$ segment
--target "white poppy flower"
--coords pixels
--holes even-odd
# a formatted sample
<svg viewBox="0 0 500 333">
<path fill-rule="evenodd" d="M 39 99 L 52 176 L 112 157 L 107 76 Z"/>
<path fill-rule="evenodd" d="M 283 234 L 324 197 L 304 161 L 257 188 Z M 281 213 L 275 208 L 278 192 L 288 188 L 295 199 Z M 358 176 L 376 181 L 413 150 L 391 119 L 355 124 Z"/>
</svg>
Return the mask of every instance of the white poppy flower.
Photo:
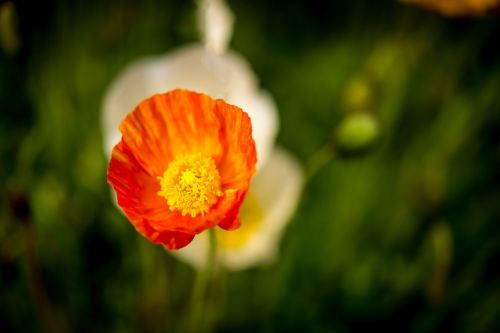
<svg viewBox="0 0 500 333">
<path fill-rule="evenodd" d="M 245 59 L 233 51 L 224 52 L 231 34 L 233 16 L 222 0 L 200 0 L 200 27 L 206 45 L 196 44 L 189 45 L 170 52 L 164 55 L 145 58 L 134 63 L 127 67 L 111 86 L 104 100 L 102 120 L 105 149 L 108 156 L 121 137 L 118 127 L 127 114 L 144 99 L 156 93 L 161 93 L 178 88 L 182 88 L 207 94 L 214 98 L 220 98 L 243 109 L 251 118 L 253 134 L 257 150 L 257 172 L 250 186 L 249 191 L 240 211 L 241 226 L 238 230 L 217 232 L 218 244 L 217 259 L 220 264 L 232 269 L 241 269 L 257 264 L 269 261 L 275 257 L 279 244 L 280 237 L 297 206 L 303 182 L 303 173 L 299 163 L 290 154 L 279 148 L 273 148 L 278 128 L 278 116 L 274 102 L 268 93 L 259 89 L 258 82 L 253 72 Z M 183 249 L 171 252 L 172 254 L 196 267 L 204 266 L 208 249 L 208 238 L 207 233 L 198 234 L 191 244 Z"/>
<path fill-rule="evenodd" d="M 220 98 L 231 104 L 238 106 L 248 113 L 253 123 L 253 135 L 256 142 L 258 156 L 257 169 L 262 167 L 272 150 L 278 127 L 278 117 L 274 102 L 267 92 L 259 90 L 256 77 L 243 57 L 234 52 L 217 55 L 207 50 L 200 44 L 192 44 L 167 53 L 163 55 L 150 57 L 139 60 L 127 67 L 111 86 L 104 100 L 103 127 L 105 138 L 106 150 L 108 154 L 121 137 L 118 127 L 127 114 L 131 111 L 144 99 L 157 93 L 161 93 L 178 88 L 183 88 L 204 93 L 214 98 Z"/>
</svg>

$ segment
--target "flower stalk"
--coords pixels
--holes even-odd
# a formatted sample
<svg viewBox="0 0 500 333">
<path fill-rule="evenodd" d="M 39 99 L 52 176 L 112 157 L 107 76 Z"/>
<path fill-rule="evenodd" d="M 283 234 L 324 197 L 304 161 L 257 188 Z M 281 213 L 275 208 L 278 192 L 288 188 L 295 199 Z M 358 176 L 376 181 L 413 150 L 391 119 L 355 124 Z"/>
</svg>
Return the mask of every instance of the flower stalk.
<svg viewBox="0 0 500 333">
<path fill-rule="evenodd" d="M 214 228 L 208 230 L 209 240 L 209 249 L 207 252 L 207 258 L 205 267 L 197 272 L 192 293 L 188 325 L 188 332 L 195 333 L 210 332 L 210 320 L 207 320 L 206 315 L 208 313 L 207 306 L 208 287 L 212 279 L 216 264 L 217 248 L 216 232 L 215 232 Z"/>
</svg>

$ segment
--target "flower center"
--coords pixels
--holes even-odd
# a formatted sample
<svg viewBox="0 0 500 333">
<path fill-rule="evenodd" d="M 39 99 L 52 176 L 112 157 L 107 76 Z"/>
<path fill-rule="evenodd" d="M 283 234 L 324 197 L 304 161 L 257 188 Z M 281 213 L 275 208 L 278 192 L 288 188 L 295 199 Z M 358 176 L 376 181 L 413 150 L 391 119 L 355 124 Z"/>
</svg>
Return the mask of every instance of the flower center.
<svg viewBox="0 0 500 333">
<path fill-rule="evenodd" d="M 194 154 L 186 154 L 178 156 L 168 166 L 162 177 L 158 177 L 160 183 L 161 189 L 158 194 L 166 199 L 169 207 L 171 211 L 181 211 L 182 215 L 190 214 L 193 217 L 207 213 L 211 206 L 217 202 L 219 196 L 222 194 L 219 173 L 212 158 L 196 153 Z"/>
</svg>

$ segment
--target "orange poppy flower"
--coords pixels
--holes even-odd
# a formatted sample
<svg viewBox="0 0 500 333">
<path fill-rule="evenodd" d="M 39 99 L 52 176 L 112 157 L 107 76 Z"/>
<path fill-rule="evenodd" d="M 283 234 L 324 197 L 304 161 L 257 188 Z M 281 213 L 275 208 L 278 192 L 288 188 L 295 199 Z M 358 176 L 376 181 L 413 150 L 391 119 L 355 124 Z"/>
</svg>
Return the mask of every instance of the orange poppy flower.
<svg viewBox="0 0 500 333">
<path fill-rule="evenodd" d="M 178 89 L 162 94 L 157 94 L 141 102 L 120 125 L 121 141 L 114 147 L 108 171 L 108 181 L 117 193 L 117 202 L 138 232 L 153 242 L 162 244 L 168 249 L 179 249 L 190 243 L 196 234 L 213 227 L 218 226 L 226 230 L 239 228 L 239 210 L 255 170 L 256 154 L 250 119 L 241 109 L 203 94 Z"/>
</svg>

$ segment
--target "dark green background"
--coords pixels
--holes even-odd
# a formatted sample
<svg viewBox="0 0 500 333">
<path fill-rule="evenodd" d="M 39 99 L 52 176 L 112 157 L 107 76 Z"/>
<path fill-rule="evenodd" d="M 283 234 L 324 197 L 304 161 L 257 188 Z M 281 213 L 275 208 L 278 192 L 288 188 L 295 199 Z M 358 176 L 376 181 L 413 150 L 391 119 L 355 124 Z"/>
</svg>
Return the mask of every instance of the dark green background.
<svg viewBox="0 0 500 333">
<path fill-rule="evenodd" d="M 278 142 L 296 155 L 307 167 L 317 151 L 330 143 L 337 156 L 308 179 L 299 208 L 282 241 L 280 259 L 273 265 L 254 268 L 240 273 L 219 271 L 209 286 L 206 329 L 221 332 L 363 332 L 374 330 L 406 332 L 496 332 L 500 331 L 500 51 L 500 16 L 452 19 L 393 1 L 227 1 L 237 17 L 231 47 L 247 57 L 265 88 L 276 98 L 281 120 Z M 182 332 L 195 272 L 137 234 L 112 204 L 106 179 L 107 162 L 103 152 L 100 122 L 101 101 L 109 83 L 130 62 L 143 55 L 158 54 L 198 39 L 195 21 L 195 2 L 183 1 L 15 1 L 20 46 L 15 53 L 0 52 L 0 332 Z M 355 153 L 335 144 L 335 129 L 342 120 L 362 110 L 376 119 L 382 135 L 369 147 Z M 359 87 L 369 95 L 357 95 Z"/>
</svg>

